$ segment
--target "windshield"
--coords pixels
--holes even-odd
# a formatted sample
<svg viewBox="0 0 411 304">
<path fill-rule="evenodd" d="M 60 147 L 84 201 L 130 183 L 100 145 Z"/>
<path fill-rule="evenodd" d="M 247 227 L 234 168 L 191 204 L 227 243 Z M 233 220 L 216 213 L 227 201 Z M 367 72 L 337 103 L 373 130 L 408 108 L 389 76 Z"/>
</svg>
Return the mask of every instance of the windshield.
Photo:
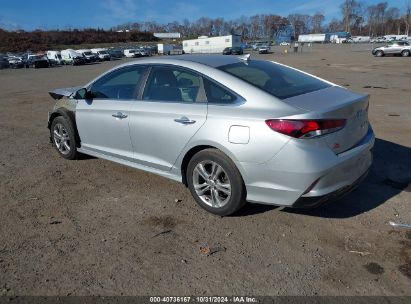
<svg viewBox="0 0 411 304">
<path fill-rule="evenodd" d="M 91 51 L 87 51 L 83 52 L 84 55 L 89 56 L 93 55 Z"/>
<path fill-rule="evenodd" d="M 299 95 L 300 95 L 330 87 L 330 85 L 325 82 L 290 68 L 270 62 L 254 60 L 246 63 L 237 63 L 219 67 L 219 69 L 224 71 L 259 88 L 280 99 L 284 99 Z"/>
<path fill-rule="evenodd" d="M 102 55 L 104 55 L 109 54 L 105 51 L 99 51 L 98 53 Z"/>
</svg>

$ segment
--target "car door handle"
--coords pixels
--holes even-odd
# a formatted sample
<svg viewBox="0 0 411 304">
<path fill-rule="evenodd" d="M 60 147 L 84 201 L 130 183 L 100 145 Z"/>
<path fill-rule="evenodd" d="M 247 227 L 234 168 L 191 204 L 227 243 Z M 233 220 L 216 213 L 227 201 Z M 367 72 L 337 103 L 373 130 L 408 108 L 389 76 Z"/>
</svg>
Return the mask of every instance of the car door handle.
<svg viewBox="0 0 411 304">
<path fill-rule="evenodd" d="M 175 122 L 180 123 L 185 125 L 189 124 L 193 124 L 197 121 L 194 120 L 191 120 L 188 118 L 184 116 L 183 117 L 176 119 L 174 119 Z"/>
<path fill-rule="evenodd" d="M 123 119 L 128 117 L 129 116 L 121 112 L 117 112 L 117 113 L 111 115 L 114 117 L 119 119 Z"/>
</svg>

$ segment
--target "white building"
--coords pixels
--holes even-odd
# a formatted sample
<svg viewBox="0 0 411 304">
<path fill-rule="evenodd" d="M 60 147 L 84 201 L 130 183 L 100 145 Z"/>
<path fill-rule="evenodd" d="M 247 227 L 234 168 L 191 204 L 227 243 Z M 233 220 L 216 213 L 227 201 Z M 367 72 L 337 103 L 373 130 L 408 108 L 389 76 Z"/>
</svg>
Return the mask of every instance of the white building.
<svg viewBox="0 0 411 304">
<path fill-rule="evenodd" d="M 229 35 L 227 36 L 221 36 L 215 37 L 201 36 L 197 38 L 199 39 L 185 40 L 183 42 L 183 49 L 186 54 L 195 53 L 222 53 L 226 47 L 241 47 L 241 36 L 237 35 Z"/>
<path fill-rule="evenodd" d="M 181 33 L 154 33 L 153 36 L 160 39 L 180 39 L 181 37 Z"/>
</svg>

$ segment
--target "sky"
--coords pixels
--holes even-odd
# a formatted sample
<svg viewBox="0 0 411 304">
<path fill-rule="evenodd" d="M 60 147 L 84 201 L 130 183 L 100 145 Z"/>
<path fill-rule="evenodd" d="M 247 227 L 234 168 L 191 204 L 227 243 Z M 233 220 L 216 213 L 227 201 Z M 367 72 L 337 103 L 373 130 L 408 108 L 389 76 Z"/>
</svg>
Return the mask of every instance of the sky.
<svg viewBox="0 0 411 304">
<path fill-rule="evenodd" d="M 165 23 L 173 21 L 181 21 L 186 18 L 192 21 L 204 16 L 212 18 L 222 17 L 226 20 L 234 19 L 243 16 L 251 16 L 257 14 L 266 14 L 271 13 L 286 16 L 291 13 L 313 14 L 318 11 L 323 13 L 328 21 L 335 17 L 340 18 L 339 5 L 343 0 L 318 0 L 314 1 L 292 0 L 168 0 L 76 0 L 38 1 L 28 0 L 23 1 L 7 0 L 0 0 L 0 28 L 11 30 L 20 29 L 29 30 L 40 29 L 47 30 L 51 29 L 84 28 L 88 27 L 108 29 L 113 26 L 130 22 L 155 21 L 159 23 Z M 404 11 L 406 0 L 386 0 L 390 6 L 395 6 Z M 366 4 L 374 4 L 384 0 L 366 0 Z"/>
</svg>

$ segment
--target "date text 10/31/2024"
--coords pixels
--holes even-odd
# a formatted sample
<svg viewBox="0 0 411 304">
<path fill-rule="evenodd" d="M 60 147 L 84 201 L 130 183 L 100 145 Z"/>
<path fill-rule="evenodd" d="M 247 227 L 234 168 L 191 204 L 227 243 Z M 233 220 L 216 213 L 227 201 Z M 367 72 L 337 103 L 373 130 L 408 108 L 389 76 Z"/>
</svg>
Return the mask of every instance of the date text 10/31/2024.
<svg viewBox="0 0 411 304">
<path fill-rule="evenodd" d="M 217 296 L 205 296 L 191 297 L 187 296 L 183 297 L 169 296 L 160 296 L 156 297 L 150 297 L 150 303 L 255 303 L 259 301 L 254 297 L 240 296 L 234 296 L 230 297 L 222 296 L 221 297 Z"/>
</svg>

